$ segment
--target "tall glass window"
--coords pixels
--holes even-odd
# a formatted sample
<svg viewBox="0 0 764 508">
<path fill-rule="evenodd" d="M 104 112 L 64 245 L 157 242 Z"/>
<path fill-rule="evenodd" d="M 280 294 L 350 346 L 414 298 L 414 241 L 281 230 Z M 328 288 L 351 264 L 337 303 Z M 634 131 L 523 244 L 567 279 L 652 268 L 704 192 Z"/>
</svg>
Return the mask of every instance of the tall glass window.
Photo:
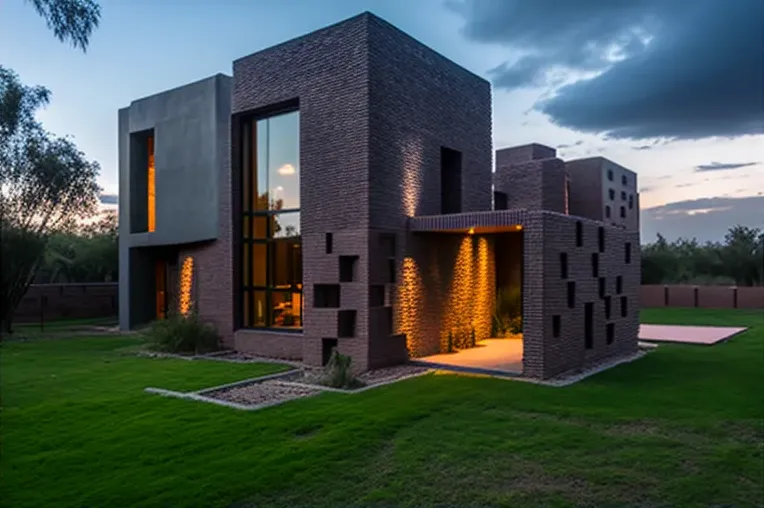
<svg viewBox="0 0 764 508">
<path fill-rule="evenodd" d="M 268 327 L 301 330 L 303 310 L 302 287 L 302 258 L 300 224 L 299 110 L 266 118 L 244 121 L 242 125 L 242 250 L 241 254 L 242 296 L 242 325 L 246 328 Z"/>
</svg>

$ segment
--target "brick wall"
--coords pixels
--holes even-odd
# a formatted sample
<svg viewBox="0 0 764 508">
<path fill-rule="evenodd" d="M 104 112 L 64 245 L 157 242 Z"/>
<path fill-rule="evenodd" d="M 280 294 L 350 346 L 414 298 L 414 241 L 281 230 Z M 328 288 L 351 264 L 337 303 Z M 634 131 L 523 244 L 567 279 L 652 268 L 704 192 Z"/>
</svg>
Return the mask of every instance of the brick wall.
<svg viewBox="0 0 764 508">
<path fill-rule="evenodd" d="M 64 319 L 116 317 L 118 310 L 118 283 L 85 283 L 83 284 L 39 284 L 31 285 L 21 301 L 14 314 L 13 320 L 20 323 L 25 322 L 37 322 L 42 318 L 46 321 Z"/>
<path fill-rule="evenodd" d="M 495 191 L 505 193 L 507 197 L 507 209 L 515 209 L 549 210 L 561 213 L 565 213 L 565 194 L 566 166 L 562 160 L 555 158 L 555 149 L 541 145 L 533 144 L 519 147 L 508 148 L 496 151 L 496 171 L 493 177 Z"/>
<path fill-rule="evenodd" d="M 538 286 L 537 278 L 543 277 L 543 303 L 535 302 L 529 310 L 541 315 L 533 318 L 543 320 L 543 324 L 532 328 L 542 330 L 541 340 L 543 344 L 542 377 L 550 377 L 561 373 L 580 369 L 610 357 L 624 356 L 636 352 L 639 321 L 639 297 L 640 264 L 639 235 L 581 218 L 541 211 L 543 226 L 526 228 L 526 252 L 539 250 L 538 244 L 543 242 L 543 255 L 530 262 L 544 265 L 539 269 L 529 269 L 526 263 L 526 287 Z M 535 350 L 539 336 L 524 337 L 525 357 L 529 363 L 535 362 L 528 352 Z M 586 346 L 586 304 L 592 305 L 591 344 Z M 563 277 L 560 254 L 567 254 L 567 278 Z M 559 336 L 554 337 L 554 316 L 560 316 Z M 630 262 L 626 262 L 626 244 L 631 246 Z M 538 375 L 538 366 L 530 364 L 527 370 Z M 612 342 L 608 344 L 608 326 L 612 326 Z M 578 223 L 581 228 L 581 246 L 577 241 Z M 573 293 L 571 302 L 568 296 L 569 284 Z M 600 243 L 600 233 L 604 235 L 604 243 Z"/>
</svg>

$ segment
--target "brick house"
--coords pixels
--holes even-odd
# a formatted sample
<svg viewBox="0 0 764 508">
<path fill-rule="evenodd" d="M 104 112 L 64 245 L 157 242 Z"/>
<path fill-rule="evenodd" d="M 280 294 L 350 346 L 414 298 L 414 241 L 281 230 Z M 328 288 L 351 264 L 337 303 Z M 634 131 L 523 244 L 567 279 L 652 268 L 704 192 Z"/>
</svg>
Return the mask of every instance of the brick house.
<svg viewBox="0 0 764 508">
<path fill-rule="evenodd" d="M 492 169 L 491 88 L 488 82 L 457 65 L 372 14 L 366 13 L 234 61 L 232 77 L 219 75 L 133 102 L 119 112 L 120 220 L 120 328 L 127 329 L 192 308 L 217 327 L 226 345 L 249 353 L 322 365 L 333 348 L 352 357 L 356 369 L 363 370 L 444 352 L 457 337 L 462 348 L 492 336 L 496 294 L 506 288 L 522 295 L 522 374 L 543 379 L 637 350 L 639 265 L 638 200 L 635 174 L 602 158 L 562 162 L 551 148 L 536 144 L 496 151 L 496 172 Z M 612 189 L 619 201 L 625 191 L 626 216 L 604 217 Z"/>
</svg>

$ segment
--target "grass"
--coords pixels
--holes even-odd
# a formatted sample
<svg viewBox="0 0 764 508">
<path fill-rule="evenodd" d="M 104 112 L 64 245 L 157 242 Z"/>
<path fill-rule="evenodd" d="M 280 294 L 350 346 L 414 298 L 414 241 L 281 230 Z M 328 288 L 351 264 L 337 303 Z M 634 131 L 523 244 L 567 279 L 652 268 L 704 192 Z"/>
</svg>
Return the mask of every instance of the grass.
<svg viewBox="0 0 764 508">
<path fill-rule="evenodd" d="M 644 310 L 644 322 L 749 326 L 750 330 L 730 341 L 713 347 L 663 345 L 643 359 L 603 373 L 564 389 L 479 377 L 430 375 L 355 395 L 327 394 L 252 413 L 142 393 L 146 385 L 186 391 L 268 372 L 273 366 L 133 358 L 122 353 L 136 341 L 130 338 L 94 338 L 6 343 L 0 349 L 2 412 L 0 475 L 0 505 L 18 507 L 306 506 L 760 506 L 764 500 L 764 394 L 764 317 L 754 311 Z"/>
</svg>

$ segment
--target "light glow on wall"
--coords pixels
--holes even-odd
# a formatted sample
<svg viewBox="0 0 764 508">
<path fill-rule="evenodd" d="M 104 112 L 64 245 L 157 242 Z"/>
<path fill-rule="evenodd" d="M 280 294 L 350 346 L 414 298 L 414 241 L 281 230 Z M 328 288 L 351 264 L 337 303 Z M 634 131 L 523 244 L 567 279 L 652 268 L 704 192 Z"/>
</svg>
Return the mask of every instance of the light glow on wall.
<svg viewBox="0 0 764 508">
<path fill-rule="evenodd" d="M 402 263 L 401 276 L 397 291 L 398 309 L 397 315 L 398 319 L 397 333 L 402 333 L 406 335 L 407 347 L 412 357 L 422 356 L 421 346 L 420 323 L 425 317 L 424 287 L 422 278 L 419 268 L 413 258 L 405 257 Z"/>
<path fill-rule="evenodd" d="M 447 352 L 450 332 L 452 345 L 457 348 L 468 347 L 474 329 L 476 342 L 490 337 L 495 295 L 495 264 L 493 247 L 488 238 L 469 235 L 462 238 L 454 264 L 451 284 L 445 299 L 445 303 L 442 314 L 443 318 L 440 331 L 441 352 Z"/>
<path fill-rule="evenodd" d="M 193 279 L 193 274 L 194 262 L 193 257 L 188 256 L 184 260 L 181 268 L 180 277 L 179 306 L 179 313 L 183 316 L 187 316 L 191 309 L 191 303 Z"/>
<path fill-rule="evenodd" d="M 400 148 L 401 165 L 402 171 L 400 182 L 403 209 L 407 217 L 413 217 L 418 213 L 419 199 L 421 188 L 423 153 L 422 142 L 410 139 L 403 142 Z"/>
<path fill-rule="evenodd" d="M 147 232 L 154 232 L 156 225 L 156 201 L 155 178 L 154 144 L 154 140 L 153 136 L 148 136 L 148 162 L 147 189 L 148 223 Z"/>
</svg>

